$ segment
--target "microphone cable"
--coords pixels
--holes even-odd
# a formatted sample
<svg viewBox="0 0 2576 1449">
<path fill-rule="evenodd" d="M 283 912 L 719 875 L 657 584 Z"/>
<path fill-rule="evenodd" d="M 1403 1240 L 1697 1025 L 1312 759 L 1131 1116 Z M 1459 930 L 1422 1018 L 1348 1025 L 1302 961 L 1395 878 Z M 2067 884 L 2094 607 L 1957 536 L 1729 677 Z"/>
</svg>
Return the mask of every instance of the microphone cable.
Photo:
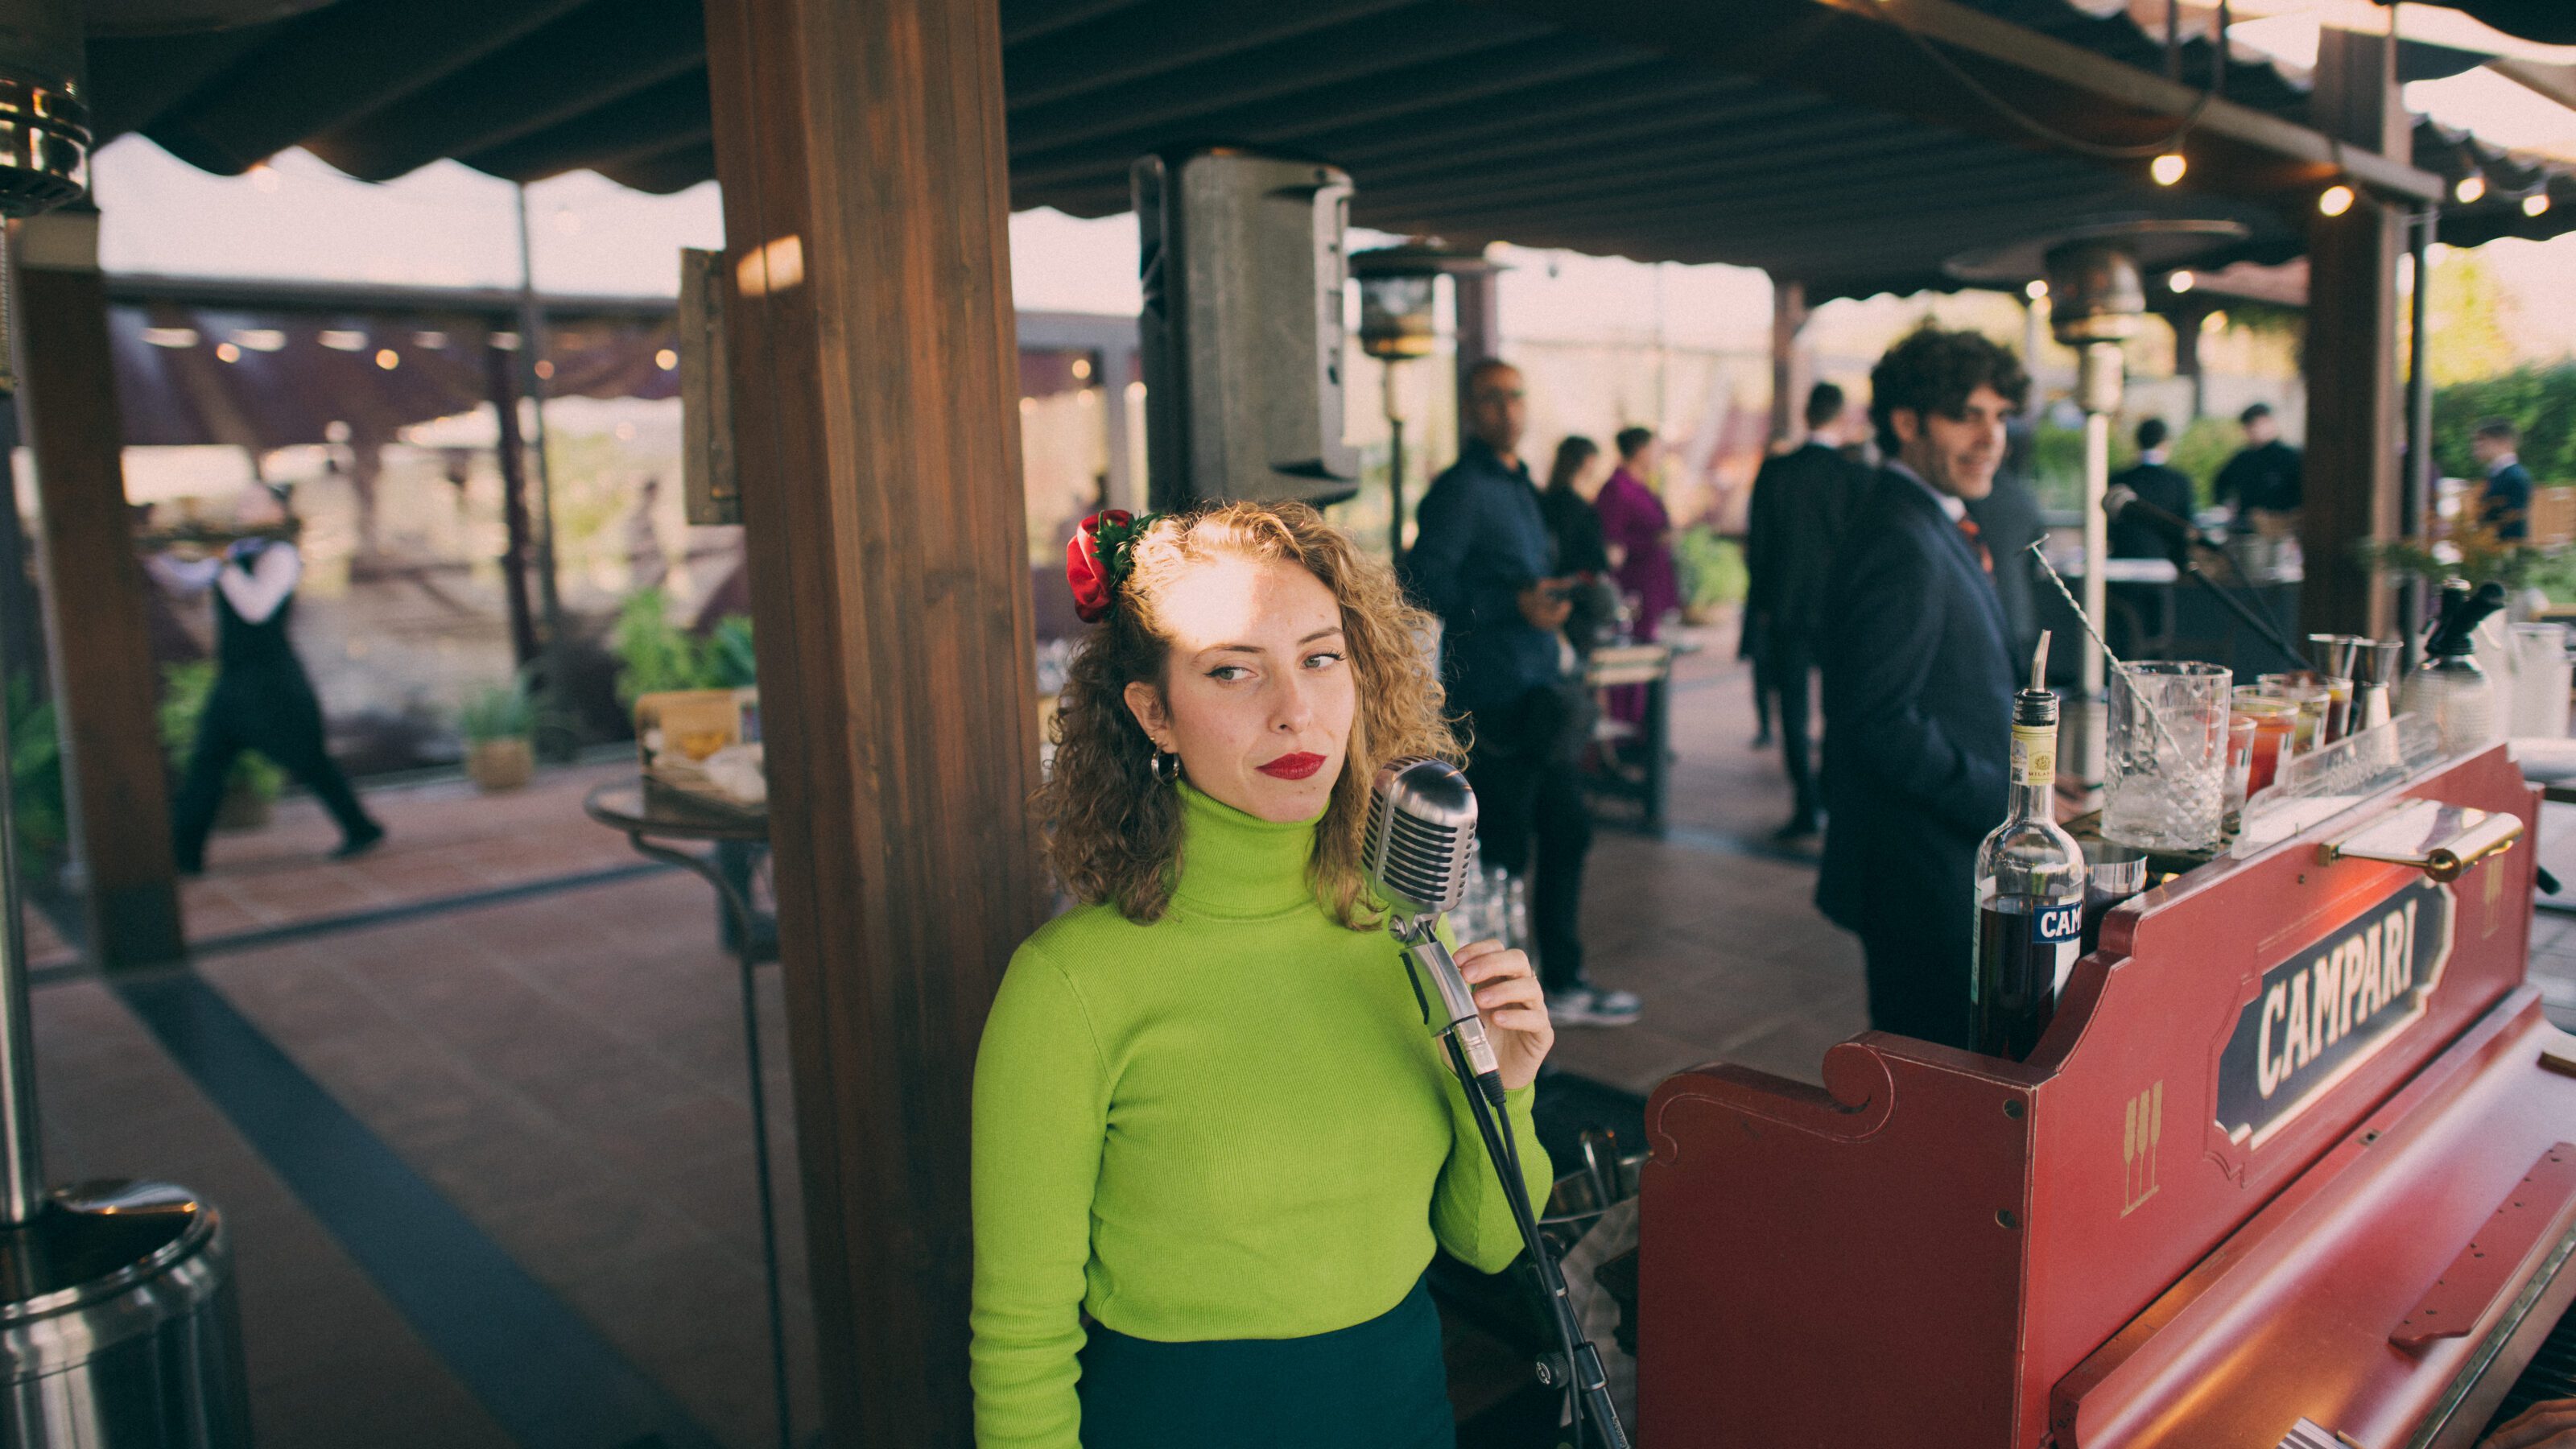
<svg viewBox="0 0 2576 1449">
<path fill-rule="evenodd" d="M 1572 1307 L 1570 1292 L 1556 1256 L 1542 1232 L 1528 1194 L 1522 1161 L 1504 1113 L 1504 1093 L 1498 1073 L 1478 1077 L 1452 1030 L 1440 1035 L 1449 1063 L 1462 1089 L 1526 1251 L 1536 1272 L 1562 1357 L 1562 1377 L 1555 1360 L 1540 1361 L 1541 1382 L 1571 1395 L 1575 1449 L 1582 1449 L 1587 1440 L 1601 1449 L 1632 1449 L 1610 1396 L 1599 1352 L 1582 1329 Z M 1408 977 L 1427 1025 L 1431 1013 L 1410 948 L 1404 952 Z"/>
</svg>

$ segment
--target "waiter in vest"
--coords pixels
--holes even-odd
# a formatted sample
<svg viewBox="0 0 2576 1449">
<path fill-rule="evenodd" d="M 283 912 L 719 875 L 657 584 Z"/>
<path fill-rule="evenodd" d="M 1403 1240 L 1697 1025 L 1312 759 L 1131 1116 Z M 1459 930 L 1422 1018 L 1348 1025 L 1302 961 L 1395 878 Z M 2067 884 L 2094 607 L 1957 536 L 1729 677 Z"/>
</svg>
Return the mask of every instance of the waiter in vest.
<svg viewBox="0 0 2576 1449">
<path fill-rule="evenodd" d="M 199 560 L 157 559 L 155 572 L 183 592 L 213 588 L 218 674 L 200 718 L 189 764 L 174 805 L 174 851 L 178 870 L 191 875 L 203 872 L 205 847 L 233 763 L 245 748 L 264 754 L 305 787 L 332 814 L 344 837 L 331 858 L 347 860 L 379 844 L 385 829 L 365 812 L 346 778 L 327 755 L 320 703 L 289 639 L 293 595 L 301 577 L 301 556 L 292 541 L 256 535 L 235 541 L 221 556 Z M 282 528 L 288 517 L 282 494 L 256 482 L 246 488 L 236 507 L 236 523 L 245 533 Z"/>
<path fill-rule="evenodd" d="M 1873 370 L 1871 414 L 1886 463 L 1857 501 L 1828 577 L 1819 637 L 1827 728 L 1823 754 L 1828 820 L 1816 898 L 1825 915 L 1860 937 L 1872 1027 L 1951 1046 L 1970 1047 L 1975 859 L 1979 842 L 2005 815 L 2012 697 L 2018 682 L 1993 573 L 2019 560 L 1994 556 L 1966 506 L 1988 494 L 2005 451 L 2005 420 L 2021 410 L 2029 382 L 2015 355 L 1975 332 L 1943 332 L 1927 325 L 1892 347 Z"/>
</svg>

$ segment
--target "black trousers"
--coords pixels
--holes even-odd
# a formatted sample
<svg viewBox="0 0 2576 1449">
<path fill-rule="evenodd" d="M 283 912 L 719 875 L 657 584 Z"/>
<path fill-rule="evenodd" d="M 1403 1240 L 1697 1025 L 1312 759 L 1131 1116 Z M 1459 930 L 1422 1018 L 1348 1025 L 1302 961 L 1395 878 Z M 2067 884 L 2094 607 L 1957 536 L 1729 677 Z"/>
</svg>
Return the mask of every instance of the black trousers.
<svg viewBox="0 0 2576 1449">
<path fill-rule="evenodd" d="M 1553 691 L 1540 690 L 1512 708 L 1476 712 L 1469 722 L 1468 780 L 1477 794 L 1479 852 L 1484 865 L 1498 866 L 1528 880 L 1538 974 L 1546 991 L 1565 991 L 1583 980 L 1583 945 L 1579 922 L 1583 875 L 1593 828 L 1582 790 L 1579 766 L 1566 733 L 1574 727 Z"/>
<path fill-rule="evenodd" d="M 1804 640 L 1774 640 L 1770 646 L 1762 684 L 1777 695 L 1778 741 L 1793 797 L 1794 819 L 1813 824 L 1820 807 L 1812 733 L 1810 728 L 1812 679 L 1815 665 L 1812 650 Z"/>
<path fill-rule="evenodd" d="M 1455 1449 L 1454 1419 L 1448 1398 L 1439 1319 L 1427 1288 L 1419 1280 L 1399 1306 L 1376 1318 L 1341 1330 L 1300 1338 L 1165 1342 L 1137 1339 L 1092 1323 L 1080 1359 L 1081 1442 L 1085 1449 Z"/>
<path fill-rule="evenodd" d="M 382 829 L 364 810 L 346 778 L 326 753 L 322 714 L 309 683 L 300 676 L 261 671 L 220 675 L 210 693 L 174 807 L 174 852 L 179 869 L 192 872 L 202 869 L 206 841 L 222 801 L 227 777 L 241 751 L 254 750 L 275 762 L 325 806 L 349 842 L 370 838 Z"/>
</svg>

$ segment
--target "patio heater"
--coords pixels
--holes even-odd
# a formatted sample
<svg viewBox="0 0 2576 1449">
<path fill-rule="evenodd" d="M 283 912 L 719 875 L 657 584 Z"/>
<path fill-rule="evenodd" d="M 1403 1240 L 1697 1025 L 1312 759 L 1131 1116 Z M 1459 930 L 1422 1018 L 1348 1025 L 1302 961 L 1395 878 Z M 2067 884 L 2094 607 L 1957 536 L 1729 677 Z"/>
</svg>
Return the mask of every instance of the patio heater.
<svg viewBox="0 0 2576 1449">
<path fill-rule="evenodd" d="M 1496 269 L 1480 251 L 1452 250 L 1435 238 L 1352 254 L 1349 269 L 1358 283 L 1361 309 L 1360 340 L 1363 351 L 1382 362 L 1382 404 L 1390 438 L 1390 558 L 1400 560 L 1405 550 L 1404 521 L 1405 452 L 1399 366 L 1403 363 L 1432 355 L 1436 349 L 1435 284 L 1440 275 L 1473 276 Z"/>
<path fill-rule="evenodd" d="M 227 1449 L 251 1442 L 227 1229 L 213 1207 L 183 1189 L 157 1182 L 99 1181 L 46 1190 L 35 1105 L 30 1000 L 8 774 L 0 770 L 0 1375 L 0 1443 L 22 1449 Z M 0 11 L 0 395 L 16 391 L 10 264 L 16 222 L 85 196 L 90 145 L 81 8 L 77 0 L 16 0 Z M 0 758 L 6 758 L 5 724 L 0 724 Z"/>
<path fill-rule="evenodd" d="M 2244 224 L 2228 220 L 2120 218 L 2087 222 L 2003 247 L 1952 257 L 1945 269 L 1962 280 L 2021 286 L 2033 280 L 2045 281 L 2054 339 L 2079 353 L 2079 368 L 2074 398 L 2086 418 L 2082 511 L 2084 550 L 2083 609 L 2099 625 L 2107 606 L 2107 516 L 2102 505 L 2108 488 L 2111 427 L 2123 404 L 2125 385 L 2123 343 L 2143 330 L 2147 310 L 2141 268 L 2170 269 L 2251 234 Z M 2098 700 L 2105 684 L 2105 664 L 2099 649 L 2083 650 L 2080 677 L 2084 700 Z"/>
</svg>

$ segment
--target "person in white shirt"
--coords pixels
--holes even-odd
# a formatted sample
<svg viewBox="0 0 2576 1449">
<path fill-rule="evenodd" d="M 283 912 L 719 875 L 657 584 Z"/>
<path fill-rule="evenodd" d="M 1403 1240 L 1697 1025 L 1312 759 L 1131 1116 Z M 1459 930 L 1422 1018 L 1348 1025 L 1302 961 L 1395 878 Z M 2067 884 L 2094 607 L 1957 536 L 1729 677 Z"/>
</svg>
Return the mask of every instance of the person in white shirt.
<svg viewBox="0 0 2576 1449">
<path fill-rule="evenodd" d="M 386 832 L 365 810 L 327 751 L 319 701 L 289 639 L 293 597 L 301 576 L 301 556 L 292 541 L 256 536 L 240 539 L 218 557 L 190 561 L 163 555 L 152 561 L 153 572 L 177 592 L 214 591 L 218 675 L 201 716 L 187 769 L 174 803 L 174 853 L 181 873 L 202 873 L 206 843 L 231 769 L 242 750 L 255 750 L 277 763 L 321 802 L 341 828 L 344 839 L 332 858 L 347 859 L 375 848 Z M 276 528 L 288 519 L 283 499 L 264 484 L 246 488 L 236 508 L 236 522 L 244 531 Z"/>
</svg>

